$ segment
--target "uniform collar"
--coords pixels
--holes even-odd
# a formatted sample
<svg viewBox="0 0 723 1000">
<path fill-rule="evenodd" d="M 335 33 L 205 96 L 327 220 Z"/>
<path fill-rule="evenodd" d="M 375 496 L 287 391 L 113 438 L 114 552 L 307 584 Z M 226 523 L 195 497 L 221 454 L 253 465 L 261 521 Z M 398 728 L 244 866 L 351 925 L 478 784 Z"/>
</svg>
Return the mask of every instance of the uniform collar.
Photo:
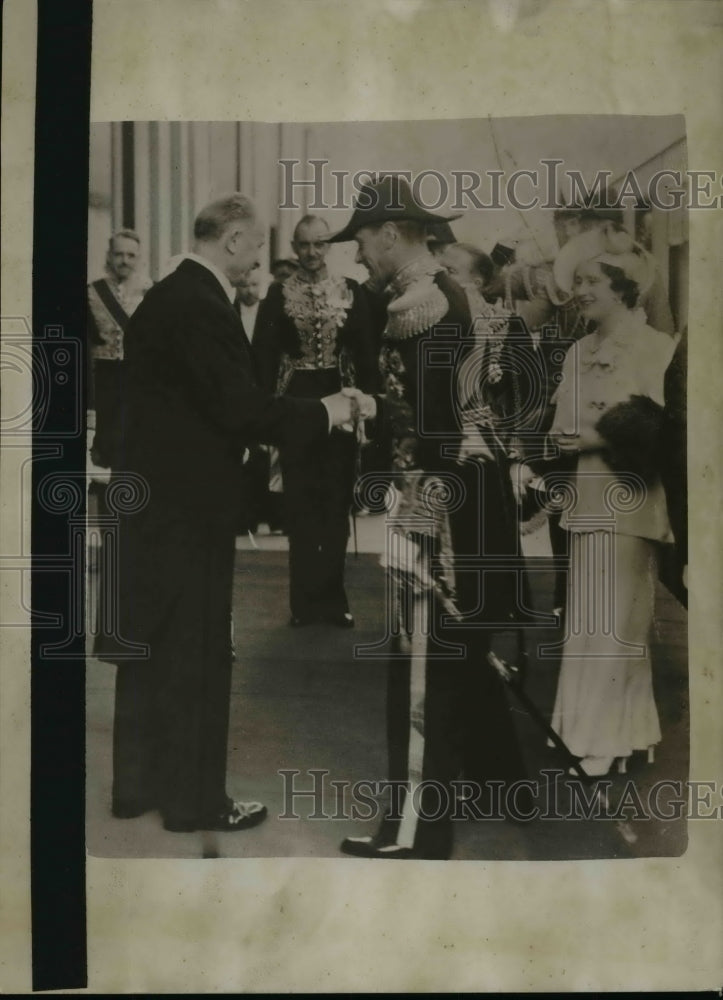
<svg viewBox="0 0 723 1000">
<path fill-rule="evenodd" d="M 309 285 L 315 285 L 322 284 L 329 279 L 330 275 L 326 267 L 317 275 L 313 275 L 299 267 L 294 276 L 301 283 Z"/>
<path fill-rule="evenodd" d="M 400 295 L 414 283 L 423 277 L 433 275 L 442 270 L 441 267 L 430 253 L 425 251 L 400 267 L 389 282 L 386 290 L 396 296 Z"/>
</svg>

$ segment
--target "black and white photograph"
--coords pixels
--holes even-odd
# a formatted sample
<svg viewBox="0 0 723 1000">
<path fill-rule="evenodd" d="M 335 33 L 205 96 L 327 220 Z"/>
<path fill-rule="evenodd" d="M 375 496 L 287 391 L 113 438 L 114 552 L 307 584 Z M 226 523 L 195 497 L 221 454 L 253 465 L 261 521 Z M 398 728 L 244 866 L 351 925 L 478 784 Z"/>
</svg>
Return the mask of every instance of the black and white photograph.
<svg viewBox="0 0 723 1000">
<path fill-rule="evenodd" d="M 4 0 L 3 13 L 0 373 L 0 990 L 10 993 L 187 994 L 583 992 L 719 990 L 721 984 L 723 761 L 721 642 L 721 464 L 722 8 L 715 0 L 56 0 Z"/>
<path fill-rule="evenodd" d="M 108 857 L 335 857 L 436 860 L 549 860 L 678 856 L 686 850 L 688 755 L 686 385 L 688 265 L 685 122 L 678 117 L 560 116 L 536 118 L 374 123 L 94 122 L 90 134 L 88 505 L 88 851 Z"/>
</svg>

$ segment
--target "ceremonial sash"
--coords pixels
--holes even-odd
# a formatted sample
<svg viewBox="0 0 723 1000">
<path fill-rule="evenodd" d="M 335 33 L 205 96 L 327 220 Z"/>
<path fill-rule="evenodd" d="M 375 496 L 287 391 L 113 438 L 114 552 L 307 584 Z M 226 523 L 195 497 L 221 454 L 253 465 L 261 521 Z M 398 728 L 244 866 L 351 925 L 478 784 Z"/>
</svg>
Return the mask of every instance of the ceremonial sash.
<svg viewBox="0 0 723 1000">
<path fill-rule="evenodd" d="M 130 318 L 114 295 L 105 279 L 99 279 L 92 283 L 91 287 L 95 290 L 102 303 L 112 318 L 118 325 L 124 331 Z"/>
</svg>

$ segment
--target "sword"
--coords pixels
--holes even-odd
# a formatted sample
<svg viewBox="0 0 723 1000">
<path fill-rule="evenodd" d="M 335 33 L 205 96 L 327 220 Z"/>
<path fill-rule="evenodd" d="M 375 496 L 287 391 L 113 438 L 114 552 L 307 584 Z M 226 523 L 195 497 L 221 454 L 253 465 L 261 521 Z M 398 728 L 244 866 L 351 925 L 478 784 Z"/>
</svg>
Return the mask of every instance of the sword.
<svg viewBox="0 0 723 1000">
<path fill-rule="evenodd" d="M 356 450 L 355 452 L 354 469 L 355 483 L 361 477 L 361 452 L 362 446 L 369 442 L 365 435 L 364 422 L 356 415 L 353 421 L 353 430 Z M 357 514 L 354 502 L 352 502 L 351 510 L 354 547 L 354 555 L 357 559 L 359 554 L 358 547 Z"/>
<path fill-rule="evenodd" d="M 490 651 L 486 656 L 489 663 L 503 680 L 513 691 L 517 699 L 552 742 L 564 755 L 571 768 L 578 774 L 580 778 L 588 782 L 595 781 L 594 777 L 587 774 L 577 758 L 572 753 L 558 734 L 547 721 L 535 704 L 524 691 L 519 680 L 520 674 L 519 670 L 497 656 L 494 652 Z M 629 844 L 635 843 L 638 839 L 637 835 L 625 820 L 616 820 L 616 827 L 625 841 Z M 598 787 L 595 792 L 604 809 L 608 809 L 609 803 L 605 791 Z"/>
</svg>

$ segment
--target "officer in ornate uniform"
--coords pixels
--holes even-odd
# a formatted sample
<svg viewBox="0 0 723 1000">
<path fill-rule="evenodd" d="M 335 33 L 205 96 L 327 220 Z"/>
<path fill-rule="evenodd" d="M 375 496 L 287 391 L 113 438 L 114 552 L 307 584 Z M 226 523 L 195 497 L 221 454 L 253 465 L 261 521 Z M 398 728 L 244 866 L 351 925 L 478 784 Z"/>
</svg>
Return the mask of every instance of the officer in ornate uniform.
<svg viewBox="0 0 723 1000">
<path fill-rule="evenodd" d="M 120 379 L 124 332 L 130 318 L 150 286 L 150 281 L 139 281 L 136 276 L 141 241 L 135 230 L 121 229 L 110 238 L 106 259 L 106 275 L 88 286 L 89 351 L 92 362 L 90 385 L 91 406 L 96 412 L 92 456 L 95 465 L 105 468 L 114 466 L 118 451 L 120 430 Z"/>
<path fill-rule="evenodd" d="M 386 556 L 391 594 L 388 625 L 392 640 L 387 689 L 388 777 L 398 795 L 374 837 L 348 837 L 341 850 L 354 857 L 448 859 L 452 848 L 452 816 L 460 811 L 453 784 L 463 772 L 478 808 L 485 782 L 495 779 L 508 788 L 526 775 L 501 679 L 486 662 L 492 628 L 508 628 L 514 619 L 518 567 L 506 564 L 517 528 L 512 487 L 506 469 L 492 459 L 485 437 L 491 412 L 479 403 L 473 385 L 483 374 L 475 369 L 475 338 L 466 294 L 431 255 L 426 244 L 426 225 L 440 219 L 418 206 L 406 182 L 390 176 L 363 189 L 351 220 L 331 241 L 357 240 L 358 259 L 370 272 L 371 278 L 390 291 L 380 364 L 384 384 L 374 419 L 367 421 L 367 433 L 385 441 L 395 505 L 388 524 L 392 537 Z M 508 812 L 514 813 L 516 802 L 507 799 Z"/>
<path fill-rule="evenodd" d="M 328 228 L 323 219 L 307 215 L 297 224 L 292 245 L 299 261 L 299 269 L 283 283 L 273 284 L 260 306 L 253 349 L 260 383 L 268 391 L 281 395 L 317 399 L 353 385 L 368 393 L 376 387 L 378 373 L 367 302 L 354 280 L 329 275 L 326 264 Z M 334 429 L 324 445 L 303 456 L 282 448 L 281 458 L 289 552 L 291 626 L 300 626 L 322 620 L 347 628 L 354 626 L 344 586 L 344 568 L 358 444 L 353 435 Z"/>
</svg>

